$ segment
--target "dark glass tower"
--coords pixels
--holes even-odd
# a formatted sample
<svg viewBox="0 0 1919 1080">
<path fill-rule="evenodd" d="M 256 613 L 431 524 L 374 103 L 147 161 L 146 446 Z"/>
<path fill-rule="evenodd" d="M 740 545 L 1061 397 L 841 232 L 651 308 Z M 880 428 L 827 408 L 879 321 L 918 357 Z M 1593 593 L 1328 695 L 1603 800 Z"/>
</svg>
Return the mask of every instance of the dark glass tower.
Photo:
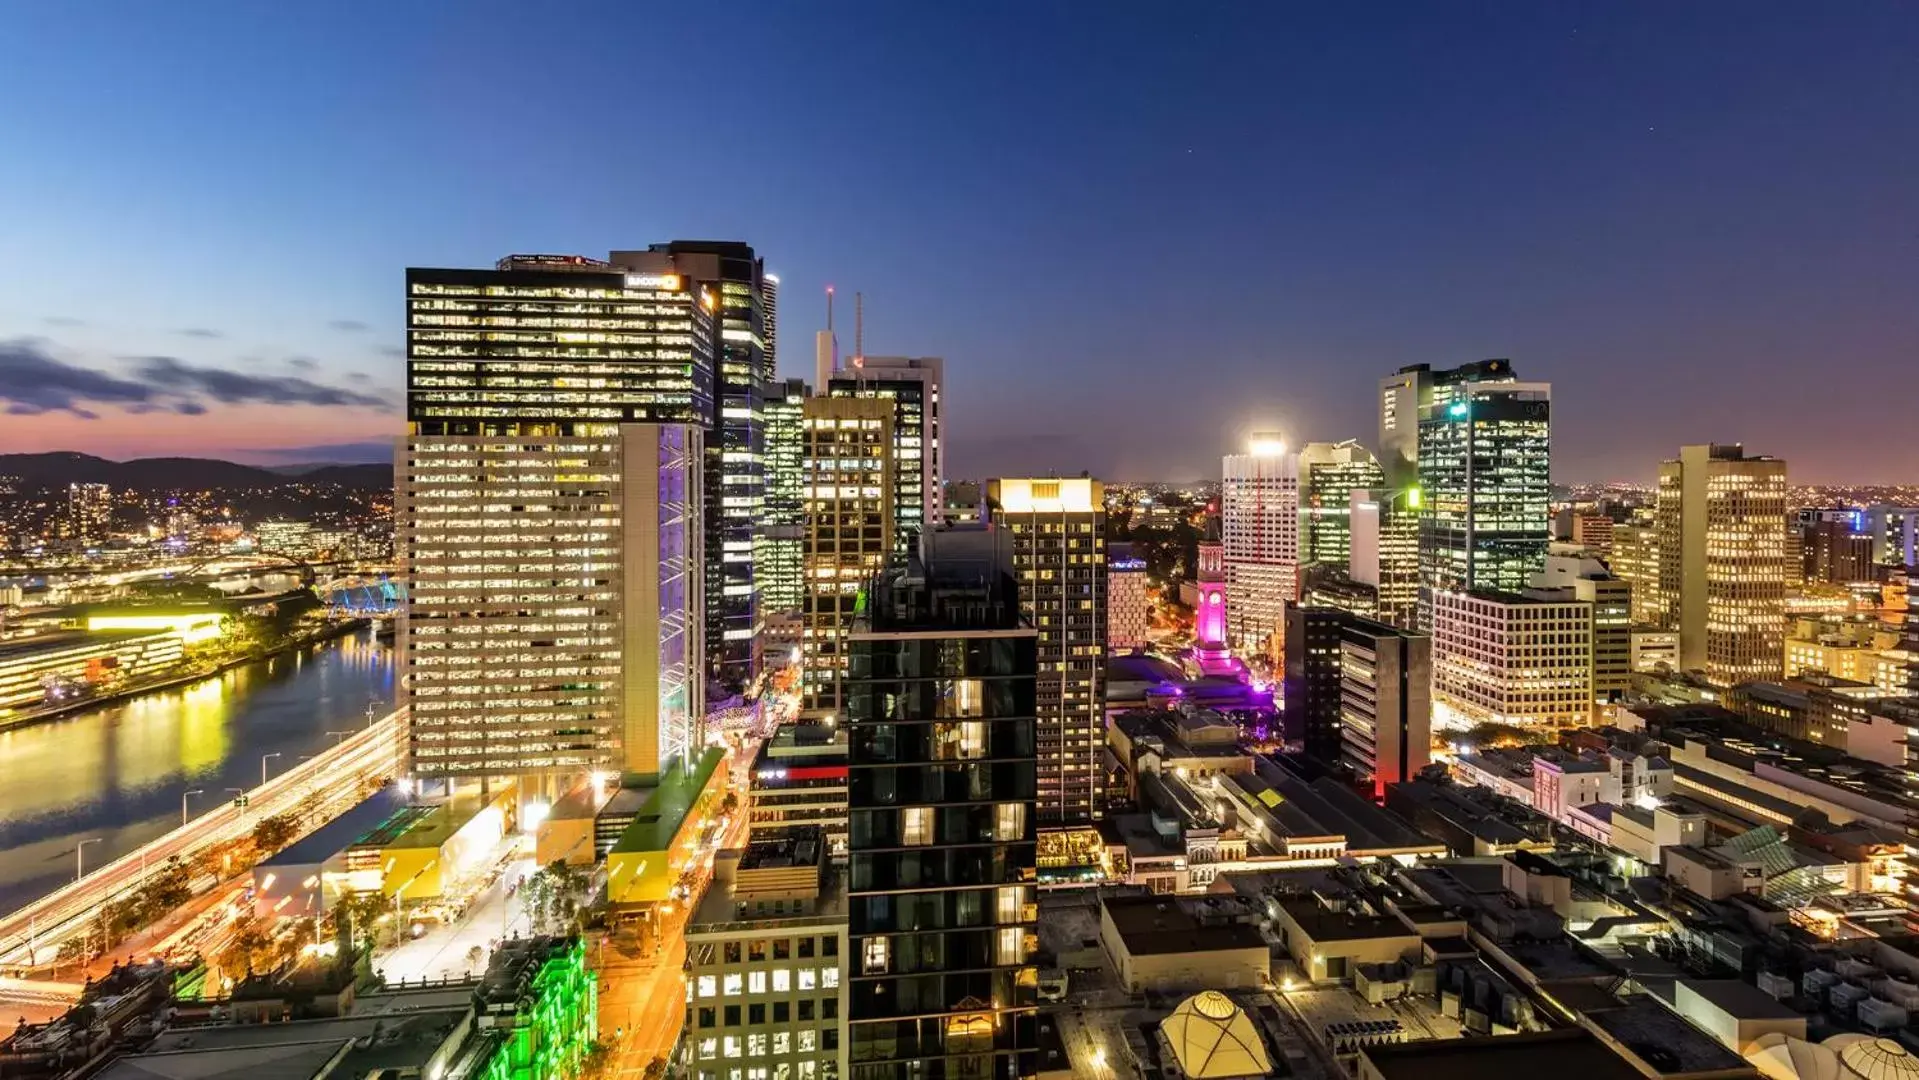
<svg viewBox="0 0 1919 1080">
<path fill-rule="evenodd" d="M 759 608 L 754 556 L 756 520 L 762 511 L 763 487 L 762 384 L 770 380 L 773 366 L 773 332 L 766 305 L 770 294 L 763 263 L 749 244 L 730 241 L 672 241 L 640 251 L 614 251 L 609 259 L 625 269 L 683 274 L 703 297 L 709 296 L 718 340 L 714 348 L 713 431 L 706 444 L 706 651 L 716 680 L 730 690 L 749 684 L 759 668 Z"/>
<path fill-rule="evenodd" d="M 1432 592 L 1483 589 L 1520 591 L 1543 567 L 1550 536 L 1550 385 L 1518 382 L 1508 361 L 1491 360 L 1431 374 L 1430 399 L 1420 402 L 1417 473 L 1422 494 L 1419 543 L 1422 610 L 1429 610 Z"/>
<path fill-rule="evenodd" d="M 849 1058 L 852 1080 L 1011 1080 L 1036 1075 L 1036 879 L 1035 632 L 1021 618 L 1015 579 L 992 557 L 965 558 L 952 551 L 958 542 L 928 545 L 948 551 L 880 578 L 864 594 L 852 633 L 845 716 L 849 727 Z"/>
</svg>

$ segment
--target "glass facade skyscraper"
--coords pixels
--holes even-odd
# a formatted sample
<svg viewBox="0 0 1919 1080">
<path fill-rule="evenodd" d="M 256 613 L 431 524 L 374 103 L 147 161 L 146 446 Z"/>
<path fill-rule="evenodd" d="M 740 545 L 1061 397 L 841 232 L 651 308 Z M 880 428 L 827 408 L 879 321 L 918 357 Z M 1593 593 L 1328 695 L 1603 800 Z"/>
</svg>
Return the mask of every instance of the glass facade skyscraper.
<svg viewBox="0 0 1919 1080">
<path fill-rule="evenodd" d="M 758 672 L 760 620 L 754 562 L 754 534 L 764 495 L 761 392 L 772 376 L 774 357 L 766 302 L 778 289 L 767 284 L 763 262 L 748 244 L 730 241 L 676 241 L 654 245 L 643 251 L 614 251 L 609 257 L 616 266 L 643 273 L 680 275 L 710 297 L 716 322 L 712 433 L 707 441 L 706 638 L 713 675 L 726 687 L 743 687 Z"/>
<path fill-rule="evenodd" d="M 1433 592 L 1477 589 L 1522 590 L 1543 567 L 1550 538 L 1551 437 L 1549 384 L 1517 382 L 1507 361 L 1492 360 L 1430 375 L 1429 397 L 1420 407 L 1417 467 L 1420 491 L 1420 577 L 1422 608 L 1429 610 Z"/>
<path fill-rule="evenodd" d="M 1338 443 L 1309 443 L 1299 454 L 1300 564 L 1324 563 L 1344 568 L 1349 561 L 1351 538 L 1351 504 L 1353 491 L 1380 488 L 1386 480 L 1375 456 L 1352 439 Z"/>
<path fill-rule="evenodd" d="M 851 1080 L 1012 1080 L 1037 1074 L 1035 677 L 1037 637 L 1021 616 L 1017 585 L 994 560 L 947 560 L 937 553 L 873 583 L 850 635 L 851 662 L 846 682 L 849 741 L 848 1034 Z"/>
<path fill-rule="evenodd" d="M 801 608 L 804 589 L 803 557 L 805 516 L 805 448 L 804 403 L 809 391 L 802 379 L 797 378 L 769 384 L 762 402 L 765 489 L 759 528 L 755 534 L 755 575 L 762 612 L 767 615 L 797 613 Z"/>
</svg>

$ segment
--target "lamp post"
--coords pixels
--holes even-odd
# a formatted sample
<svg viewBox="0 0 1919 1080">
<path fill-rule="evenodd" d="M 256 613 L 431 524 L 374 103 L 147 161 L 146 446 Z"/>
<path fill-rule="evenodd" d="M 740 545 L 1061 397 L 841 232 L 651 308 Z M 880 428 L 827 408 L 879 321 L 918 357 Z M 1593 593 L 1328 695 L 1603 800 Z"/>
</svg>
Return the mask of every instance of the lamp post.
<svg viewBox="0 0 1919 1080">
<path fill-rule="evenodd" d="M 188 801 L 190 797 L 204 793 L 204 789 L 190 789 L 182 792 L 181 803 L 181 818 L 182 826 L 188 825 L 189 815 Z"/>
<path fill-rule="evenodd" d="M 279 752 L 273 752 L 262 755 L 261 764 L 261 786 L 264 787 L 268 779 L 268 761 L 273 758 L 283 757 L 283 754 Z"/>
<path fill-rule="evenodd" d="M 349 737 L 355 733 L 351 731 L 327 731 L 326 735 L 342 740 L 347 737 Z M 340 744 L 336 742 L 336 746 Z"/>
<path fill-rule="evenodd" d="M 366 709 L 366 715 L 367 727 L 370 728 L 376 719 L 375 712 L 377 706 L 384 703 L 378 699 L 370 697 Z"/>
<path fill-rule="evenodd" d="M 80 840 L 76 846 L 76 882 L 80 881 L 84 876 L 83 854 L 85 845 L 102 842 L 102 838 L 95 837 Z"/>
</svg>

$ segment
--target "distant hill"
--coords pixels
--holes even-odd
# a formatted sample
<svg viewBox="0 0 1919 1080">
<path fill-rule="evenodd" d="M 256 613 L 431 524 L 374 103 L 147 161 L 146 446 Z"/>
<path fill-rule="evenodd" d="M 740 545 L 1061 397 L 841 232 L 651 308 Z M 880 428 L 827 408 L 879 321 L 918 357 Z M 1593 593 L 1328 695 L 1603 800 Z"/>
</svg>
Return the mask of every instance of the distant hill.
<svg viewBox="0 0 1919 1080">
<path fill-rule="evenodd" d="M 76 452 L 64 451 L 36 454 L 0 454 L 0 476 L 16 476 L 27 486 L 61 487 L 73 483 L 105 483 L 114 488 L 144 491 L 269 488 L 282 487 L 297 483 L 332 483 L 347 487 L 371 489 L 392 487 L 392 468 L 388 465 L 323 465 L 297 476 L 284 475 L 272 470 L 220 460 L 193 458 L 145 458 L 119 462 Z"/>
</svg>

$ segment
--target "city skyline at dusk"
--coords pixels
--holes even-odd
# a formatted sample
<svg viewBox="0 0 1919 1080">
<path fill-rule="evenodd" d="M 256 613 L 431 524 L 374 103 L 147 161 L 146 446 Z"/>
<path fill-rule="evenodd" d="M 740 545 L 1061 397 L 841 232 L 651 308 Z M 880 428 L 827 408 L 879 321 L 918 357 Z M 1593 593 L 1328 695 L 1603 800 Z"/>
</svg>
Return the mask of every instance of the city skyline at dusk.
<svg viewBox="0 0 1919 1080">
<path fill-rule="evenodd" d="M 1909 68 L 1914 22 L 1889 4 L 1814 24 L 1786 6 L 1608 11 L 1487 7 L 1384 13 L 1120 10 L 1094 25 L 1059 12 L 745 9 L 657 21 L 619 7 L 565 13 L 381 12 L 349 5 L 278 21 L 242 5 L 201 4 L 180 13 L 22 6 L 9 18 L 20 46 L 0 80 L 11 109 L 0 130 L 21 167 L 0 178 L 0 200 L 26 211 L 1 222 L 0 453 L 67 448 L 114 457 L 193 454 L 259 462 L 380 459 L 401 428 L 402 322 L 395 292 L 405 266 L 481 266 L 521 250 L 593 254 L 690 235 L 748 240 L 783 279 L 781 374 L 808 374 L 826 284 L 837 285 L 842 346 L 851 352 L 852 292 L 865 292 L 867 352 L 947 356 L 955 427 L 949 475 L 1086 471 L 1116 479 L 1198 478 L 1253 430 L 1371 443 L 1376 380 L 1404 365 L 1503 357 L 1556 388 L 1555 479 L 1647 481 L 1681 443 L 1731 440 L 1789 460 L 1795 482 L 1898 482 L 1919 467 L 1902 383 L 1919 343 L 1911 184 L 1919 146 L 1895 135 L 1919 102 Z M 736 52 L 741 74 L 695 87 L 671 72 L 677 52 L 721 46 Z"/>
</svg>

